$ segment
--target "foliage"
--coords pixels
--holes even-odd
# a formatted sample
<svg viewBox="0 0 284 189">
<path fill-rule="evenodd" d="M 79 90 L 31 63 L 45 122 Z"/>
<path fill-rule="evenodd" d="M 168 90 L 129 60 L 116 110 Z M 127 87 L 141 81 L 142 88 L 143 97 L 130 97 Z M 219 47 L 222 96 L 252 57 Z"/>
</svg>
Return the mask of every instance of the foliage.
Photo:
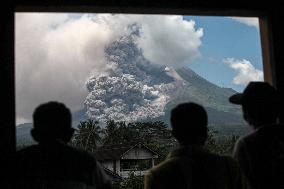
<svg viewBox="0 0 284 189">
<path fill-rule="evenodd" d="M 112 120 L 108 121 L 107 122 L 106 127 L 104 130 L 104 137 L 103 144 L 106 145 L 116 144 L 120 143 L 137 142 L 141 141 L 147 144 L 161 142 L 159 141 L 164 141 L 171 140 L 172 138 L 170 131 L 168 129 L 166 124 L 162 122 L 158 121 L 154 122 L 135 122 L 126 124 L 125 122 L 116 122 Z"/>
<path fill-rule="evenodd" d="M 235 135 L 219 138 L 219 140 L 217 140 L 217 136 L 216 138 L 217 132 L 213 130 L 210 130 L 208 134 L 208 138 L 206 142 L 205 148 L 209 150 L 210 152 L 221 155 L 231 155 L 233 151 L 234 145 L 239 137 Z"/>
<path fill-rule="evenodd" d="M 78 124 L 78 129 L 75 134 L 74 136 L 73 143 L 75 146 L 91 152 L 95 150 L 100 142 L 101 142 L 101 129 L 99 125 L 99 122 L 88 119 L 88 120 L 80 122 L 79 126 Z"/>
<path fill-rule="evenodd" d="M 116 122 L 112 120 L 110 120 L 106 122 L 106 126 L 104 130 L 103 128 L 104 139 L 103 137 L 103 145 L 104 145 L 123 144 L 136 141 L 137 135 L 136 137 L 137 133 L 134 129 L 128 127 L 128 125 L 124 122 Z"/>
<path fill-rule="evenodd" d="M 113 188 L 116 189 L 142 189 L 144 188 L 143 177 L 144 176 L 137 176 L 133 173 L 135 172 L 130 172 L 128 176 L 128 178 L 123 179 L 123 181 L 119 183 L 115 183 Z"/>
<path fill-rule="evenodd" d="M 106 127 L 102 129 L 99 124 L 99 122 L 88 119 L 88 120 L 80 122 L 78 129 L 76 133 L 72 142 L 72 145 L 92 152 L 96 149 L 98 145 L 102 145 L 125 144 L 129 143 L 142 142 L 148 146 L 159 154 L 159 159 L 156 160 L 156 164 L 164 160 L 170 151 L 177 145 L 177 141 L 172 137 L 171 132 L 168 127 L 165 123 L 160 121 L 148 122 L 134 122 L 130 123 L 122 122 L 116 122 L 112 120 L 107 121 L 105 126 Z M 205 147 L 206 148 L 213 153 L 224 155 L 230 155 L 232 152 L 235 143 L 238 138 L 239 137 L 235 135 L 218 137 L 220 132 L 211 128 L 209 131 L 208 138 Z"/>
<path fill-rule="evenodd" d="M 104 129 L 99 126 L 99 122 L 89 119 L 80 123 L 71 143 L 74 146 L 92 152 L 100 145 L 126 144 L 129 143 L 141 142 L 148 146 L 159 154 L 158 162 L 162 161 L 167 155 L 172 148 L 176 145 L 176 140 L 172 136 L 170 131 L 165 123 L 160 121 L 150 122 L 134 122 L 130 123 L 120 122 L 116 122 L 112 120 L 107 121 Z"/>
<path fill-rule="evenodd" d="M 112 120 L 108 121 L 104 130 L 103 129 L 104 136 L 103 141 L 103 145 L 122 144 L 127 143 L 138 142 L 142 142 L 158 153 L 160 156 L 158 162 L 164 159 L 171 149 L 176 145 L 176 141 L 172 136 L 170 131 L 165 123 L 160 121 L 150 122 L 135 122 L 126 124 L 125 122 L 116 122 Z"/>
</svg>

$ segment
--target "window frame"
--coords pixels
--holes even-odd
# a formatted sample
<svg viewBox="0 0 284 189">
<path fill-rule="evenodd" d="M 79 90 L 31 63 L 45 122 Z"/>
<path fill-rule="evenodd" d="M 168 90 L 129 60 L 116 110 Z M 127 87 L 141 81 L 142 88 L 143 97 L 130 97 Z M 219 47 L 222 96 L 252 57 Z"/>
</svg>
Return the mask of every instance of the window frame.
<svg viewBox="0 0 284 189">
<path fill-rule="evenodd" d="M 15 12 L 67 12 L 98 13 L 117 13 L 140 14 L 171 14 L 186 15 L 209 16 L 237 16 L 258 17 L 259 19 L 260 32 L 263 63 L 264 80 L 275 86 L 276 82 L 275 65 L 274 61 L 272 32 L 270 23 L 271 19 L 268 12 L 263 8 L 251 8 L 245 9 L 235 4 L 233 5 L 226 4 L 222 6 L 218 6 L 214 0 L 211 4 L 205 5 L 203 1 L 187 3 L 183 1 L 179 1 L 175 2 L 171 1 L 166 1 L 166 3 L 161 9 L 159 4 L 139 1 L 135 2 L 129 1 L 124 1 L 118 2 L 109 0 L 94 2 L 90 0 L 83 0 L 79 2 L 74 0 L 70 1 L 65 0 L 59 1 L 54 0 L 50 1 L 33 0 L 25 1 L 15 0 L 15 2 L 2 6 L 3 11 L 0 18 L 0 23 L 2 27 L 0 30 L 0 49 L 2 62 L 1 63 L 0 80 L 2 88 L 6 89 L 6 91 L 0 95 L 1 99 L 5 99 L 2 108 L 6 110 L 3 114 L 0 124 L 0 154 L 9 154 L 14 153 L 16 149 L 15 118 L 15 73 L 14 42 Z M 137 7 L 134 6 L 136 2 Z"/>
</svg>

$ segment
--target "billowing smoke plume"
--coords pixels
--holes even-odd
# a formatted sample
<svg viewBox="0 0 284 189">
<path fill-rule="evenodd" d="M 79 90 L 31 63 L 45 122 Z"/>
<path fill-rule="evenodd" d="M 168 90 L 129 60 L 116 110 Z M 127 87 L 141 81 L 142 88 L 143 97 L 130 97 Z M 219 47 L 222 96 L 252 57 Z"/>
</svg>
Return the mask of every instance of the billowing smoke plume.
<svg viewBox="0 0 284 189">
<path fill-rule="evenodd" d="M 173 93 L 177 86 L 182 83 L 182 82 L 169 75 L 167 66 L 158 66 L 150 63 L 143 55 L 142 50 L 137 47 L 137 41 L 140 36 L 139 29 L 135 24 L 128 28 L 130 33 L 121 37 L 105 48 L 105 64 L 109 68 L 106 73 L 98 76 L 94 75 L 87 82 L 87 88 L 90 93 L 88 95 L 85 101 L 88 116 L 103 122 L 110 119 L 127 122 L 159 117 L 164 115 L 164 108 L 169 99 L 169 93 Z"/>
<path fill-rule="evenodd" d="M 95 84 L 95 80 L 100 80 L 101 74 L 110 77 L 108 82 L 114 82 L 123 78 L 137 87 L 137 91 L 141 93 L 140 89 L 143 85 L 142 95 L 145 100 L 138 102 L 135 111 L 129 110 L 129 112 L 136 113 L 145 107 L 147 102 L 151 104 L 147 110 L 149 112 L 153 109 L 161 111 L 166 97 L 161 91 L 166 87 L 161 87 L 162 83 L 170 84 L 170 78 L 165 76 L 164 66 L 179 67 L 192 62 L 196 58 L 200 56 L 199 48 L 203 34 L 203 29 L 196 29 L 194 20 L 186 20 L 181 16 L 143 15 L 109 14 L 66 14 L 44 13 L 16 13 L 15 25 L 16 79 L 16 99 L 17 123 L 30 122 L 32 113 L 35 107 L 44 102 L 54 100 L 63 102 L 74 112 L 82 109 L 85 98 L 90 99 L 91 93 L 98 89 Z M 90 100 L 86 100 L 85 107 L 89 107 L 89 114 L 94 107 Z M 88 83 L 88 91 L 85 84 L 90 75 L 94 76 Z M 109 101 L 105 100 L 107 107 L 110 107 Z M 130 113 L 122 114 L 131 117 Z M 130 93 L 124 96 L 130 98 Z M 129 93 L 134 89 L 128 89 Z M 100 98 L 95 95 L 94 99 Z M 133 35 L 137 37 L 127 37 Z M 125 42 L 122 40 L 130 40 Z M 154 113 L 146 113 L 149 115 Z"/>
</svg>

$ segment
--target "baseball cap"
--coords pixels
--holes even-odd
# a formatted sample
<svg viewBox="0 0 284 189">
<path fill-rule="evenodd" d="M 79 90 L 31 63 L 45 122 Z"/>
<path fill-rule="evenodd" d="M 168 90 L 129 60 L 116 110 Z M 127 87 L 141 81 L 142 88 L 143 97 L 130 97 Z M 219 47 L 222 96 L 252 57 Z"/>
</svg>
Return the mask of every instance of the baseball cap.
<svg viewBox="0 0 284 189">
<path fill-rule="evenodd" d="M 243 93 L 237 93 L 228 98 L 231 103 L 241 105 L 249 103 L 275 103 L 278 101 L 277 92 L 275 88 L 268 83 L 266 82 L 250 82 L 244 90 Z"/>
</svg>

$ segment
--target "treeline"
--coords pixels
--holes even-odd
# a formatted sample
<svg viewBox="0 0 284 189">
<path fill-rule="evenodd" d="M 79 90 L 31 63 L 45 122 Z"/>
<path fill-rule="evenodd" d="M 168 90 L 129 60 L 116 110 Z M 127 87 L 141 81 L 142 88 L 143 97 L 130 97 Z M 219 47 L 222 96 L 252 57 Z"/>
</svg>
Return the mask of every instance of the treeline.
<svg viewBox="0 0 284 189">
<path fill-rule="evenodd" d="M 107 121 L 103 127 L 99 122 L 89 119 L 88 120 L 80 122 L 75 133 L 71 143 L 73 146 L 92 152 L 96 150 L 97 148 L 105 145 L 124 144 L 139 142 L 142 142 L 146 145 L 150 147 L 161 155 L 160 160 L 163 160 L 171 150 L 177 146 L 177 141 L 172 137 L 171 132 L 167 124 L 161 121 L 147 122 L 133 122 L 129 123 L 123 122 L 118 122 L 111 120 Z M 209 136 L 205 147 L 209 150 L 214 153 L 225 155 L 229 155 L 232 153 L 233 147 L 235 143 L 239 136 L 232 135 L 223 137 L 221 142 L 217 140 L 218 132 L 210 128 L 209 132 Z"/>
<path fill-rule="evenodd" d="M 148 146 L 161 155 L 160 159 L 164 159 L 171 149 L 175 147 L 177 144 L 176 140 L 172 137 L 171 132 L 168 127 L 165 123 L 160 121 L 150 122 L 133 122 L 129 123 L 123 122 L 116 122 L 112 120 L 107 121 L 103 127 L 102 127 L 100 123 L 89 118 L 88 120 L 80 122 L 75 133 L 71 143 L 73 146 L 92 152 L 96 150 L 99 147 L 107 145 L 122 144 L 126 144 L 130 143 L 141 142 Z"/>
</svg>

